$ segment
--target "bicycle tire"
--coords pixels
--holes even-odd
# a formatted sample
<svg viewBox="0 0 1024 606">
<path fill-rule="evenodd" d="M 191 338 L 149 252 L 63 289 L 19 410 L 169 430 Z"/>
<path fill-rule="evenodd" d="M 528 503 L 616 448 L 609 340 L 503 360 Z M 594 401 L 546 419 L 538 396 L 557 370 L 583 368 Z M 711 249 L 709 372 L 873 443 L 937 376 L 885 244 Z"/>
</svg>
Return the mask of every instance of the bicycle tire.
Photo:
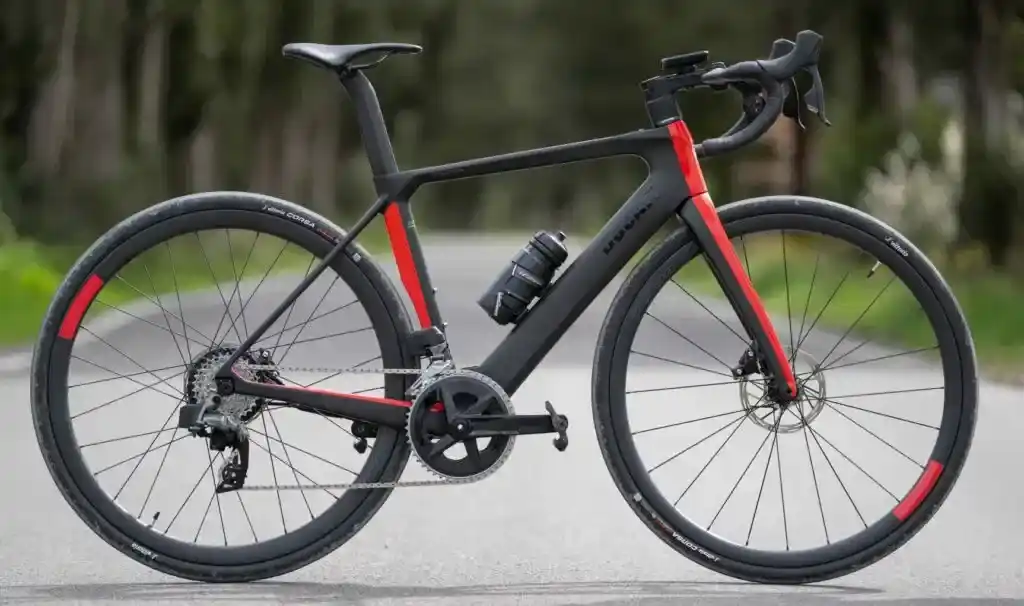
<svg viewBox="0 0 1024 606">
<path fill-rule="evenodd" d="M 975 354 L 969 328 L 950 288 L 930 261 L 902 235 L 869 215 L 843 205 L 809 197 L 771 196 L 733 203 L 719 208 L 719 215 L 729 238 L 768 229 L 795 230 L 823 233 L 865 246 L 902 278 L 929 315 L 937 331 L 944 370 L 955 384 L 946 391 L 942 417 L 942 429 L 931 458 L 942 464 L 941 472 L 917 507 L 901 521 L 890 513 L 862 533 L 831 545 L 827 550 L 798 553 L 757 551 L 723 541 L 687 519 L 653 487 L 637 455 L 625 416 L 625 366 L 638 323 L 655 294 L 680 269 L 702 253 L 690 230 L 682 226 L 644 256 L 620 287 L 604 320 L 595 354 L 592 378 L 594 423 L 602 454 L 614 482 L 631 509 L 656 536 L 679 553 L 702 566 L 731 577 L 762 583 L 797 584 L 818 582 L 850 574 L 887 556 L 910 540 L 931 519 L 951 491 L 965 463 L 974 434 L 978 393 Z"/>
<path fill-rule="evenodd" d="M 61 335 L 62 324 L 75 300 L 92 276 L 107 278 L 137 254 L 176 234 L 212 228 L 246 228 L 274 235 L 322 259 L 344 232 L 327 220 L 298 205 L 267 196 L 240 192 L 213 192 L 174 198 L 135 214 L 111 229 L 81 256 L 62 283 L 45 316 L 32 360 L 32 412 L 37 440 L 51 476 L 73 510 L 103 540 L 132 559 L 160 572 L 191 580 L 210 582 L 244 582 L 279 576 L 319 560 L 352 538 L 377 512 L 394 489 L 348 490 L 319 517 L 294 531 L 264 542 L 230 548 L 192 545 L 147 529 L 141 521 L 121 509 L 104 493 L 86 467 L 69 423 L 67 381 L 68 356 L 75 336 Z M 364 249 L 353 242 L 347 252 L 336 257 L 328 270 L 332 270 L 353 290 L 372 323 L 385 368 L 417 368 L 416 359 L 405 348 L 405 339 L 412 329 L 408 314 L 390 280 Z M 382 428 L 357 481 L 390 482 L 399 479 L 408 460 L 409 448 L 403 432 Z M 387 398 L 403 399 L 411 380 L 409 376 L 389 375 L 385 389 Z"/>
</svg>

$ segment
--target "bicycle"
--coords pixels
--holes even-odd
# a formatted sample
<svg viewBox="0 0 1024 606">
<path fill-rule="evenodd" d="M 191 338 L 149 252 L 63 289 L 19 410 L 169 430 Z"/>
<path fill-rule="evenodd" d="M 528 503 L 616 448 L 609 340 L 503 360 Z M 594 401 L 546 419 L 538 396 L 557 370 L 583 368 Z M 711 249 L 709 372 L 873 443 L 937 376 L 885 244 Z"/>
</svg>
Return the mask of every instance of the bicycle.
<svg viewBox="0 0 1024 606">
<path fill-rule="evenodd" d="M 718 573 L 762 583 L 808 583 L 846 575 L 881 559 L 905 543 L 929 521 L 957 481 L 976 427 L 977 377 L 970 329 L 944 280 L 925 255 L 900 233 L 863 212 L 823 199 L 777 195 L 714 207 L 698 159 L 724 154 L 758 140 L 781 115 L 799 120 L 804 107 L 828 124 L 817 64 L 823 37 L 806 29 L 793 40 L 777 39 L 768 59 L 710 64 L 707 50 L 664 58 L 662 73 L 641 83 L 651 127 L 613 136 L 404 171 L 399 171 L 373 86 L 364 73 L 391 55 L 420 52 L 419 45 L 393 43 L 330 46 L 304 43 L 287 44 L 282 53 L 335 73 L 353 102 L 379 197 L 348 232 L 297 204 L 249 192 L 195 193 L 158 204 L 125 220 L 90 247 L 67 276 L 47 313 L 33 359 L 33 422 L 50 474 L 75 512 L 112 547 L 159 572 L 202 581 L 248 581 L 281 575 L 324 557 L 354 536 L 398 487 L 477 483 L 502 466 L 518 435 L 551 434 L 559 452 L 568 446 L 568 419 L 546 403 L 546 414 L 516 415 L 510 398 L 592 301 L 673 218 L 680 224 L 632 267 L 605 316 L 593 362 L 593 408 L 596 431 L 607 468 L 628 506 L 658 538 L 689 559 Z M 184 381 L 176 411 L 175 439 L 180 429 L 201 443 L 213 489 L 193 544 L 168 536 L 175 519 L 161 532 L 102 491 L 99 471 L 90 473 L 71 421 L 68 373 L 84 314 L 125 263 L 188 230 L 247 229 L 276 236 L 313 257 L 301 282 L 239 343 L 217 340 L 222 325 L 241 323 L 231 310 L 233 291 L 212 340 L 196 355 L 182 353 Z M 785 346 L 732 240 L 780 229 L 785 259 L 787 231 L 821 236 L 854 246 L 867 258 L 868 278 L 881 268 L 905 285 L 935 331 L 943 385 L 941 423 L 926 463 L 917 463 L 903 494 L 884 489 L 897 501 L 870 526 L 844 483 L 842 487 L 865 527 L 848 537 L 832 542 L 810 444 L 817 442 L 820 476 L 828 476 L 822 457 L 842 485 L 836 453 L 829 459 L 824 434 L 813 426 L 824 409 L 838 409 L 839 397 L 825 395 L 824 369 L 839 343 L 802 373 L 805 320 L 814 329 L 806 307 L 798 342 Z M 684 514 L 655 485 L 639 454 L 626 405 L 626 372 L 638 326 L 660 288 L 702 258 L 739 322 L 738 362 L 721 375 L 744 399 L 733 433 L 747 420 L 766 431 L 757 458 L 771 435 L 772 442 L 745 545 L 709 530 L 751 467 L 754 457 L 708 526 Z M 477 302 L 500 325 L 514 327 L 476 367 L 456 368 L 408 202 L 422 184 L 622 155 L 641 156 L 651 169 L 646 178 L 578 257 L 554 279 L 568 256 L 563 234 L 539 231 Z M 265 335 L 321 274 L 330 269 L 354 291 L 360 307 L 369 315 L 383 368 L 354 366 L 335 372 L 384 374 L 384 396 L 289 384 L 278 350 L 256 346 L 270 338 Z M 281 438 L 278 454 L 273 453 L 266 418 L 273 409 L 350 422 L 356 452 L 372 451 L 352 483 L 314 484 L 300 479 Z M 277 488 L 277 464 L 287 457 L 311 521 L 290 533 L 277 491 L 285 535 L 229 547 L 221 496 L 234 494 L 252 527 L 241 493 Z M 827 544 L 803 550 L 791 550 L 779 435 L 803 434 Z M 675 96 L 682 91 L 736 89 L 743 97 L 743 115 L 724 135 L 695 144 L 678 108 Z M 749 546 L 766 479 L 774 453 L 782 498 L 786 549 L 761 550 Z M 413 309 L 416 328 L 393 284 L 356 239 L 377 215 L 383 215 L 399 273 Z M 250 485 L 250 445 L 268 452 L 275 485 Z M 178 317 L 156 295 L 175 345 L 198 340 L 200 331 Z M 225 546 L 197 545 L 215 498 Z M 410 453 L 438 478 L 423 481 L 400 481 Z M 327 492 L 332 497 L 325 513 L 315 519 L 306 493 Z M 794 76 L 809 73 L 813 84 L 802 98 Z M 815 510 L 795 529 L 818 525 Z M 809 306 L 820 263 L 816 262 L 807 297 Z M 788 500 L 791 509 L 813 502 Z"/>
</svg>

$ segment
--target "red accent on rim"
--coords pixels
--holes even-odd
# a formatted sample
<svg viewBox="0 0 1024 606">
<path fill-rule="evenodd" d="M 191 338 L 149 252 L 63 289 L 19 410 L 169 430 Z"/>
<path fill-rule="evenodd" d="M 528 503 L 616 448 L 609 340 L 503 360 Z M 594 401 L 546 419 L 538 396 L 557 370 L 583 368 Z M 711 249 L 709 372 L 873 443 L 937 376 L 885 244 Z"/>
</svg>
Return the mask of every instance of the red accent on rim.
<svg viewBox="0 0 1024 606">
<path fill-rule="evenodd" d="M 59 327 L 58 337 L 69 341 L 75 337 L 83 317 L 91 303 L 105 282 L 96 275 L 91 275 L 73 299 Z"/>
<path fill-rule="evenodd" d="M 431 326 L 431 322 L 419 277 L 415 266 L 408 240 L 406 229 L 403 223 L 401 213 L 397 203 L 391 203 L 384 212 L 387 231 L 401 279 L 415 310 L 421 326 L 425 328 Z"/>
<path fill-rule="evenodd" d="M 783 377 L 792 395 L 797 392 L 794 374 L 776 331 L 762 303 L 725 232 L 715 207 L 707 191 L 707 186 L 695 152 L 692 136 L 682 120 L 669 124 L 668 128 L 681 169 L 694 203 L 723 254 L 730 269 L 750 304 L 769 341 L 774 354 L 782 363 Z"/>
<path fill-rule="evenodd" d="M 944 468 L 942 464 L 934 460 L 930 460 L 916 483 L 901 502 L 893 509 L 892 513 L 901 522 L 906 520 L 918 508 L 934 487 Z"/>
</svg>

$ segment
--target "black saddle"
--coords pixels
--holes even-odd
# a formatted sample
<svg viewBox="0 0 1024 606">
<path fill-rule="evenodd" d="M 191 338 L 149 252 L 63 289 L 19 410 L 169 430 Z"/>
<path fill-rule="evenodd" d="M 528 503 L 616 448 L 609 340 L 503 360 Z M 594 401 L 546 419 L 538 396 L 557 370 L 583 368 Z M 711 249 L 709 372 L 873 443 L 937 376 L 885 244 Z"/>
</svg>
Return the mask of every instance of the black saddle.
<svg viewBox="0 0 1024 606">
<path fill-rule="evenodd" d="M 373 67 L 392 54 L 412 54 L 422 52 L 422 46 L 400 43 L 378 43 L 343 45 L 330 45 L 311 43 L 289 43 L 283 47 L 282 52 L 284 56 L 299 58 L 309 62 L 318 67 L 329 69 L 338 73 L 343 73 Z"/>
</svg>

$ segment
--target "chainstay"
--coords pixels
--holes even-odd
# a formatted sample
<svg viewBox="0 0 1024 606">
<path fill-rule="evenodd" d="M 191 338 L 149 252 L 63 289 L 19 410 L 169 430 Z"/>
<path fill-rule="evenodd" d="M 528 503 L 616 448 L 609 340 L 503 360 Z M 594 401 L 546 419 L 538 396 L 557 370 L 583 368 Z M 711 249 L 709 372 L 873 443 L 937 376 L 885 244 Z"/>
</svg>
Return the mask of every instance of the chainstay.
<svg viewBox="0 0 1024 606">
<path fill-rule="evenodd" d="M 287 486 L 271 485 L 244 485 L 239 491 L 295 491 L 318 490 L 363 490 L 472 484 L 482 481 L 498 469 L 494 468 L 483 473 L 466 478 L 440 478 L 433 480 L 418 480 L 386 482 L 341 483 Z M 343 374 L 377 374 L 422 375 L 425 369 L 350 368 L 342 369 L 315 367 L 283 367 L 275 365 L 263 365 L 240 362 L 236 364 L 248 370 L 261 371 L 279 371 L 305 373 L 329 373 L 335 376 Z M 436 377 L 458 372 L 453 368 L 437 371 Z"/>
<path fill-rule="evenodd" d="M 354 367 L 342 369 L 318 367 L 295 367 L 285 366 L 252 364 L 239 361 L 234 365 L 248 370 L 265 371 L 280 371 L 314 373 L 329 373 L 333 375 L 348 374 L 389 374 L 418 375 L 423 374 L 424 369 L 416 369 L 358 368 Z M 453 371 L 449 370 L 445 370 L 438 374 L 442 374 Z"/>
</svg>

